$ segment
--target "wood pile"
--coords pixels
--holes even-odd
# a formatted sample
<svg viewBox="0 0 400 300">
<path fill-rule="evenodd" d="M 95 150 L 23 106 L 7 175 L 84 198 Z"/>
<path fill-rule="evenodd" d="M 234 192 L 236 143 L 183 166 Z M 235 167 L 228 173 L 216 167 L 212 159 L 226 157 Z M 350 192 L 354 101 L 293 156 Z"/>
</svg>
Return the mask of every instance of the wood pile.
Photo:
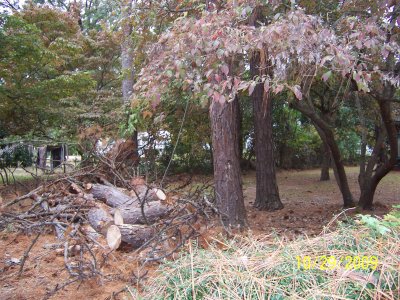
<svg viewBox="0 0 400 300">
<path fill-rule="evenodd" d="M 41 186 L 27 194 L 18 198 L 2 207 L 2 217 L 0 223 L 0 228 L 12 225 L 26 232 L 32 232 L 41 227 L 52 228 L 60 239 L 64 238 L 66 234 L 71 234 L 71 228 L 79 227 L 79 231 L 87 236 L 89 240 L 97 239 L 99 235 L 103 236 L 111 250 L 115 250 L 121 247 L 135 249 L 147 246 L 154 240 L 164 240 L 166 235 L 172 231 L 182 239 L 182 233 L 177 233 L 177 228 L 181 229 L 183 225 L 187 225 L 184 231 L 193 235 L 195 231 L 190 229 L 191 225 L 195 222 L 201 209 L 188 200 L 180 199 L 176 196 L 172 197 L 167 195 L 162 189 L 146 184 L 142 178 L 135 178 L 130 181 L 130 189 L 117 188 L 105 180 L 84 183 L 72 177 L 56 180 L 49 184 Z M 21 208 L 22 201 L 25 205 L 20 213 L 12 210 L 18 204 Z"/>
<path fill-rule="evenodd" d="M 129 244 L 134 248 L 138 248 L 150 239 L 154 234 L 154 230 L 150 225 L 154 224 L 162 218 L 166 217 L 172 209 L 165 201 L 167 197 L 161 189 L 151 188 L 144 184 L 136 185 L 133 190 L 133 196 L 128 196 L 121 191 L 114 187 L 101 184 L 94 184 L 91 188 L 91 194 L 93 198 L 101 202 L 97 203 L 96 207 L 89 210 L 87 215 L 89 224 L 98 232 L 106 236 L 108 244 L 112 249 L 116 249 L 120 246 L 121 241 Z"/>
</svg>

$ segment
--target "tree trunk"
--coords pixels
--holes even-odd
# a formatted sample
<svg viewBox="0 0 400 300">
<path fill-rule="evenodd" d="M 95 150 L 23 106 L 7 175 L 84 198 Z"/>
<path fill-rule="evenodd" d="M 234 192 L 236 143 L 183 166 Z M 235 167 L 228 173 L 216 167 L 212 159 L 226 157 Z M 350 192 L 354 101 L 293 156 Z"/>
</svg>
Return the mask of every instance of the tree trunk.
<svg viewBox="0 0 400 300">
<path fill-rule="evenodd" d="M 264 92 L 263 85 L 259 84 L 255 89 L 252 96 L 253 102 L 254 121 L 255 133 L 255 144 L 256 166 L 256 198 L 253 206 L 261 210 L 267 210 L 272 211 L 282 209 L 283 205 L 280 199 L 276 178 L 273 144 L 272 135 L 272 100 L 267 93 Z"/>
<path fill-rule="evenodd" d="M 341 156 L 340 150 L 336 141 L 333 133 L 330 129 L 324 127 L 323 131 L 325 136 L 332 155 L 332 158 L 335 165 L 337 171 L 338 183 L 343 199 L 343 205 L 345 208 L 354 207 L 353 197 L 350 190 L 343 162 Z"/>
<path fill-rule="evenodd" d="M 292 102 L 291 106 L 295 108 L 309 118 L 313 123 L 319 135 L 323 142 L 327 144 L 331 153 L 331 157 L 334 164 L 334 169 L 336 172 L 337 182 L 342 195 L 343 201 L 343 205 L 345 208 L 354 207 L 353 197 L 350 190 L 346 174 L 339 147 L 334 137 L 333 131 L 327 123 L 323 119 L 318 116 L 316 112 L 303 101 L 297 101 Z"/>
<path fill-rule="evenodd" d="M 322 147 L 323 148 L 322 157 L 321 172 L 320 181 L 326 181 L 330 180 L 330 176 L 329 172 L 331 160 L 331 156 L 330 152 L 329 147 L 324 141 Z"/>
<path fill-rule="evenodd" d="M 378 138 L 369 162 L 368 161 L 367 169 L 362 180 L 360 180 L 360 184 L 361 194 L 359 199 L 358 206 L 368 210 L 372 209 L 374 196 L 376 189 L 380 181 L 392 170 L 396 163 L 397 154 L 398 150 L 397 146 L 397 131 L 392 117 L 390 101 L 386 100 L 394 96 L 394 88 L 392 91 L 386 92 L 392 95 L 382 98 L 377 99 L 380 110 L 380 114 L 383 122 L 384 123 L 385 137 L 387 137 L 390 151 L 388 157 L 384 156 L 384 161 L 377 166 L 375 165 L 380 162 L 374 160 L 374 158 L 384 155 L 384 138 L 381 142 L 378 136 Z M 374 172 L 371 171 L 376 168 Z"/>
<path fill-rule="evenodd" d="M 391 103 L 395 97 L 396 89 L 392 84 L 385 82 L 381 93 L 379 90 L 376 94 L 375 98 L 379 106 L 379 110 L 388 142 L 389 148 L 388 156 L 384 154 L 385 146 L 383 142 L 381 147 L 378 143 L 375 147 L 371 158 L 376 157 L 375 153 L 378 155 L 382 153 L 384 160 L 380 165 L 376 166 L 376 162 L 369 161 L 366 172 L 363 184 L 360 185 L 361 193 L 358 205 L 365 209 L 372 209 L 373 205 L 373 200 L 376 189 L 379 183 L 394 167 L 396 163 L 398 151 L 397 130 L 392 115 Z M 386 70 L 393 73 L 394 76 L 398 76 L 400 72 L 400 63 L 396 59 L 395 52 L 390 52 L 386 59 Z M 389 42 L 393 37 L 396 22 L 398 22 L 400 11 L 396 8 L 392 13 L 389 19 L 391 26 L 388 26 L 389 30 L 386 36 L 386 41 Z M 368 174 L 368 171 L 375 169 L 375 171 Z"/>
<path fill-rule="evenodd" d="M 133 29 L 131 19 L 133 0 L 122 0 L 122 28 L 123 40 L 121 46 L 121 61 L 123 76 L 122 85 L 123 103 L 126 105 L 130 103 L 130 97 L 132 94 L 134 81 L 133 58 L 133 50 L 132 39 L 131 34 Z"/>
<path fill-rule="evenodd" d="M 370 210 L 373 208 L 373 203 L 374 195 L 378 184 L 379 183 L 374 181 L 376 180 L 364 180 L 364 184 L 360 186 L 360 190 L 361 192 L 358 204 L 358 206 L 362 207 L 363 209 Z"/>
<path fill-rule="evenodd" d="M 90 209 L 88 213 L 88 220 L 91 225 L 95 230 L 99 232 L 103 232 L 103 229 L 110 225 L 115 223 L 115 215 L 118 211 L 118 220 L 122 219 L 122 224 L 147 224 L 145 225 L 153 224 L 159 220 L 164 217 L 171 211 L 171 207 L 164 205 L 159 201 L 147 203 L 143 204 L 143 209 L 140 207 L 126 206 L 120 207 L 116 209 L 112 209 L 104 205 L 103 206 L 99 205 L 98 207 Z"/>
<path fill-rule="evenodd" d="M 234 101 L 221 103 L 214 100 L 210 106 L 210 115 L 212 134 L 213 157 L 215 192 L 217 205 L 224 225 L 229 228 L 234 228 L 236 227 L 243 228 L 247 226 L 246 214 L 242 189 L 242 183 L 239 156 L 239 137 L 237 132 L 238 124 L 237 114 L 238 105 L 234 102 L 239 100 L 236 98 Z"/>
<path fill-rule="evenodd" d="M 253 206 L 261 210 L 268 210 L 272 211 L 282 209 L 283 205 L 280 199 L 276 178 L 272 129 L 272 99 L 269 92 L 265 92 L 263 83 L 258 83 L 251 96 L 253 105 L 255 140 L 256 170 L 256 198 Z M 267 70 L 269 62 L 267 60 L 267 53 L 258 51 L 253 51 L 250 61 L 250 73 L 252 77 L 266 75 L 270 75 Z M 263 20 L 262 11 L 261 7 L 256 7 L 249 21 L 250 26 L 258 26 L 258 22 Z"/>
<path fill-rule="evenodd" d="M 133 47 L 131 34 L 133 29 L 131 19 L 133 0 L 122 0 L 122 26 L 123 40 L 121 46 L 121 64 L 123 76 L 122 85 L 122 89 L 123 103 L 125 106 L 129 106 L 133 90 L 134 80 L 133 55 Z M 134 166 L 138 166 L 139 161 L 138 148 L 138 142 L 137 131 L 135 130 L 130 138 L 132 140 L 133 144 L 131 151 L 132 151 L 132 156 L 138 158 L 132 162 Z"/>
<path fill-rule="evenodd" d="M 345 208 L 354 207 L 353 197 L 350 190 L 344 166 L 339 148 L 334 138 L 333 132 L 330 130 L 323 130 L 327 138 L 329 147 L 331 151 L 333 161 L 335 165 L 338 179 L 339 183 L 338 184 L 342 194 L 344 206 Z"/>
<path fill-rule="evenodd" d="M 244 143 L 242 131 L 242 114 L 241 110 L 240 101 L 239 100 L 235 101 L 235 102 L 237 106 L 237 129 L 238 138 L 239 156 L 239 162 L 241 163 L 243 160 L 243 155 Z"/>
</svg>

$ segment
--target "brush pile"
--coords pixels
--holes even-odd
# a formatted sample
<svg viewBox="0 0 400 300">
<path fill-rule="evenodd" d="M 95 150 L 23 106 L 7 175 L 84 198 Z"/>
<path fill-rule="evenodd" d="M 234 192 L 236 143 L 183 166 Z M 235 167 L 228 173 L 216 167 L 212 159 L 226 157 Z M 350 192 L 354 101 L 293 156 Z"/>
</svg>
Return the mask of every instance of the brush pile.
<svg viewBox="0 0 400 300">
<path fill-rule="evenodd" d="M 200 186 L 194 191 L 183 193 L 167 192 L 151 184 L 147 184 L 143 178 L 137 177 L 125 182 L 124 188 L 116 187 L 103 177 L 81 172 L 51 181 L 42 185 L 28 193 L 15 199 L 2 207 L 0 222 L 0 230 L 7 228 L 29 234 L 37 235 L 19 263 L 21 274 L 30 250 L 37 241 L 39 236 L 44 233 L 54 232 L 59 243 L 52 245 L 43 245 L 43 247 L 50 247 L 64 256 L 66 268 L 71 275 L 80 280 L 99 275 L 101 269 L 98 254 L 105 260 L 109 254 L 118 249 L 124 251 L 136 251 L 144 262 L 156 261 L 169 256 L 179 250 L 186 241 L 199 235 L 205 221 L 215 209 L 203 192 L 210 186 Z"/>
</svg>

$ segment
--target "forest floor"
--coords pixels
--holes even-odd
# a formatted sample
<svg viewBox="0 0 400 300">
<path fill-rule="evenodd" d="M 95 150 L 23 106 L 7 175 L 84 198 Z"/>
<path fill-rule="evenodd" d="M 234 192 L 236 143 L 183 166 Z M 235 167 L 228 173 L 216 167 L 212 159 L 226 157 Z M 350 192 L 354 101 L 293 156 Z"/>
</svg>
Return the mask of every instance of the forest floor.
<svg viewBox="0 0 400 300">
<path fill-rule="evenodd" d="M 281 200 L 284 205 L 284 209 L 274 212 L 264 212 L 253 209 L 252 204 L 255 198 L 256 189 L 255 184 L 255 172 L 243 175 L 243 187 L 250 227 L 255 233 L 266 233 L 273 229 L 280 234 L 284 234 L 290 238 L 299 234 L 305 234 L 311 236 L 321 233 L 324 227 L 332 220 L 333 216 L 341 212 L 342 206 L 342 198 L 331 169 L 330 175 L 331 179 L 323 182 L 319 181 L 320 169 L 311 169 L 313 170 L 293 171 L 278 171 L 277 177 Z M 374 201 L 375 207 L 374 211 L 368 213 L 380 216 L 386 213 L 391 209 L 392 205 L 400 203 L 400 171 L 393 171 L 384 178 L 379 185 L 376 192 Z M 346 170 L 351 191 L 356 201 L 360 195 L 358 183 L 358 167 L 348 167 Z M 361 212 L 354 209 L 345 213 L 350 216 Z"/>
<path fill-rule="evenodd" d="M 285 236 L 289 239 L 302 234 L 311 236 L 320 234 L 324 228 L 341 210 L 341 196 L 332 174 L 330 181 L 319 182 L 319 170 L 307 170 L 305 171 L 278 171 L 278 181 L 281 199 L 286 208 L 276 212 L 261 212 L 251 208 L 255 195 L 255 172 L 249 172 L 243 176 L 243 186 L 248 215 L 249 224 L 253 234 L 269 234 L 272 230 L 281 236 Z M 68 283 L 69 275 L 65 269 L 63 255 L 58 254 L 51 248 L 52 244 L 59 243 L 53 234 L 41 235 L 38 241 L 31 250 L 22 275 L 18 277 L 19 266 L 11 263 L 12 259 L 21 258 L 35 236 L 28 236 L 16 233 L 11 229 L 0 232 L 0 300 L 11 299 L 41 299 L 62 285 Z M 112 293 L 118 291 L 126 286 L 138 287 L 136 279 L 145 276 L 151 276 L 158 266 L 158 262 L 147 266 L 143 269 L 138 263 L 138 258 L 131 252 L 117 251 L 108 256 L 101 279 L 93 279 L 82 282 L 76 282 L 55 293 L 50 299 L 110 299 Z M 383 179 L 377 190 L 375 200 L 376 208 L 372 213 L 376 215 L 381 215 L 389 211 L 392 205 L 400 203 L 400 172 L 392 172 Z M 358 169 L 352 167 L 347 169 L 351 190 L 356 198 L 359 194 L 357 180 Z M 0 186 L 0 195 L 5 203 L 15 197 L 8 188 Z M 354 214 L 359 212 L 352 210 L 345 214 Z"/>
</svg>

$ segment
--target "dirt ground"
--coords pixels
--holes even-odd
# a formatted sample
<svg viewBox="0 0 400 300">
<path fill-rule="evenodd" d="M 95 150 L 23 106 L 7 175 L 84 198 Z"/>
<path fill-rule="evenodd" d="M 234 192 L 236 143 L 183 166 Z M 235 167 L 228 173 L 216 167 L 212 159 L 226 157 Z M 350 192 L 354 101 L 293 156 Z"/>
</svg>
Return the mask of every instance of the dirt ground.
<svg viewBox="0 0 400 300">
<path fill-rule="evenodd" d="M 324 227 L 332 220 L 333 216 L 341 212 L 342 204 L 342 199 L 331 169 L 331 180 L 323 182 L 319 181 L 320 169 L 300 171 L 279 171 L 277 176 L 280 195 L 284 205 L 284 209 L 274 212 L 261 212 L 251 207 L 256 193 L 255 182 L 255 173 L 250 173 L 243 176 L 243 187 L 250 227 L 255 233 L 264 233 L 272 229 L 281 234 L 284 234 L 290 238 L 298 234 L 306 234 L 310 236 L 320 234 Z M 364 212 L 380 216 L 389 211 L 393 204 L 400 204 L 400 172 L 390 172 L 381 182 L 377 189 L 374 202 L 375 206 L 374 211 Z M 357 200 L 360 194 L 357 180 L 358 174 L 358 167 L 348 167 L 346 170 L 348 176 L 349 184 L 355 200 Z M 348 215 L 353 215 L 361 212 L 354 209 L 345 213 Z"/>
<path fill-rule="evenodd" d="M 278 181 L 281 198 L 285 206 L 282 210 L 275 212 L 261 212 L 252 208 L 255 194 L 255 173 L 251 172 L 243 176 L 243 186 L 248 215 L 249 225 L 254 234 L 270 233 L 272 229 L 279 234 L 291 238 L 299 234 L 314 235 L 320 234 L 331 219 L 341 211 L 341 196 L 332 174 L 329 182 L 319 182 L 319 170 L 308 170 L 306 171 L 278 171 Z M 22 274 L 18 279 L 19 266 L 11 263 L 12 259 L 21 259 L 35 236 L 27 236 L 15 233 L 10 228 L 0 233 L 0 300 L 11 299 L 41 299 L 48 293 L 68 282 L 69 276 L 64 267 L 64 256 L 58 254 L 52 249 L 52 245 L 59 243 L 52 233 L 42 235 L 31 251 Z M 111 299 L 111 294 L 126 286 L 139 287 L 137 279 L 145 275 L 149 276 L 157 267 L 157 263 L 147 266 L 145 271 L 137 262 L 137 253 L 118 251 L 109 255 L 103 270 L 103 276 L 99 280 L 92 279 L 82 283 L 76 282 L 57 292 L 51 299 Z M 379 185 L 375 198 L 376 210 L 370 213 L 381 215 L 387 212 L 393 204 L 400 204 L 400 172 L 391 172 Z M 350 185 L 354 196 L 358 198 L 357 168 L 347 168 Z M 0 187 L 0 193 L 4 202 L 13 197 L 9 190 Z M 345 213 L 349 215 L 357 213 L 353 210 Z M 122 297 L 134 298 L 127 293 Z"/>
</svg>

